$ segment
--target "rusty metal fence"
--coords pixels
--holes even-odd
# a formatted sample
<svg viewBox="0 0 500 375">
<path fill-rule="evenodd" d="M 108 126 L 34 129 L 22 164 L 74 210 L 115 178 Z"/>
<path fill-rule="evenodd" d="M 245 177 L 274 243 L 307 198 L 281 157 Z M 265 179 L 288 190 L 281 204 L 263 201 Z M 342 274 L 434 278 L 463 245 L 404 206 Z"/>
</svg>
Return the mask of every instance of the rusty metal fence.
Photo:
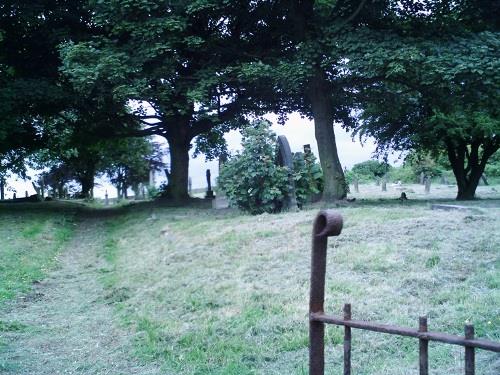
<svg viewBox="0 0 500 375">
<path fill-rule="evenodd" d="M 464 336 L 460 336 L 428 331 L 427 317 L 419 317 L 419 329 L 414 329 L 355 320 L 351 319 L 351 304 L 344 305 L 344 317 L 333 317 L 324 313 L 325 279 L 328 236 L 337 236 L 341 233 L 343 220 L 340 215 L 330 210 L 319 211 L 314 223 L 312 237 L 311 282 L 309 313 L 309 375 L 324 375 L 324 336 L 325 324 L 344 326 L 344 340 L 343 344 L 344 354 L 344 375 L 351 375 L 351 329 L 359 329 L 400 336 L 413 337 L 419 339 L 419 375 L 425 375 L 429 374 L 428 351 L 428 342 L 433 341 L 465 347 L 465 375 L 475 375 L 475 352 L 476 348 L 500 353 L 500 343 L 474 338 L 474 325 L 465 325 Z"/>
</svg>

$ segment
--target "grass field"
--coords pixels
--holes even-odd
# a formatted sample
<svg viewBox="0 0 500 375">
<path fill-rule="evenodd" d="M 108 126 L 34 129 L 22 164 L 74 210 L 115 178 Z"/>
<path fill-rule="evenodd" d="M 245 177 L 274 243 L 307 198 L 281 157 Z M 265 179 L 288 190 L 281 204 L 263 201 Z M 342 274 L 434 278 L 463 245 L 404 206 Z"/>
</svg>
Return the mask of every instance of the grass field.
<svg viewBox="0 0 500 375">
<path fill-rule="evenodd" d="M 95 274 L 106 290 L 104 301 L 112 306 L 120 326 L 132 333 L 134 353 L 141 361 L 160 364 L 165 374 L 306 374 L 308 357 L 308 301 L 311 224 L 319 207 L 311 207 L 300 212 L 272 215 L 248 216 L 231 210 L 217 211 L 195 208 L 163 208 L 150 205 L 134 205 L 98 219 L 101 243 L 97 251 L 109 266 L 97 268 Z M 353 204 L 336 208 L 344 217 L 344 232 L 329 243 L 326 311 L 340 315 L 343 303 L 352 302 L 353 318 L 416 327 L 420 315 L 429 315 L 429 329 L 462 335 L 464 323 L 474 322 L 477 337 L 500 341 L 500 201 L 492 187 L 481 187 L 479 195 L 490 198 L 466 203 L 474 208 L 468 211 L 432 211 L 425 195 L 414 187 L 408 202 L 396 201 L 397 190 L 379 194 L 377 186 L 360 186 L 359 200 Z M 417 374 L 418 341 L 353 330 L 353 374 Z M 39 219 L 26 212 L 15 213 L 17 219 L 9 220 L 4 212 L 0 217 L 3 224 L 0 230 L 17 239 L 12 242 L 34 247 L 46 231 L 37 229 Z M 431 374 L 459 374 L 463 367 L 463 349 L 447 345 L 430 344 Z M 342 330 L 330 325 L 327 329 L 327 373 L 341 373 Z M 492 353 L 477 351 L 477 374 L 499 374 L 500 357 Z M 452 189 L 433 189 L 432 196 L 444 203 L 453 196 Z M 60 214 L 40 213 L 46 228 L 61 220 Z M 59 249 L 67 234 L 50 248 Z M 32 228 L 26 238 L 18 228 Z M 50 260 L 58 250 L 42 257 Z M 11 261 L 7 268 L 17 268 Z"/>
<path fill-rule="evenodd" d="M 8 207 L 0 207 L 0 305 L 20 293 L 28 291 L 31 285 L 43 279 L 47 273 L 57 262 L 57 256 L 71 236 L 74 224 L 74 212 L 66 209 L 56 211 L 41 209 L 31 210 L 22 205 L 13 210 Z"/>
</svg>

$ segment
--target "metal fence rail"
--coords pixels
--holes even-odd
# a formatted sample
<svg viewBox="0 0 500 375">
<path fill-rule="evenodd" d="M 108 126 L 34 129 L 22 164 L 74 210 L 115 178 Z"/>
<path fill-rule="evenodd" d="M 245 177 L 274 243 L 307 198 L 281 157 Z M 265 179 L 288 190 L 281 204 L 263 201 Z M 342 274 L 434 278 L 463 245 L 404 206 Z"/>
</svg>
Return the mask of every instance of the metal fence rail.
<svg viewBox="0 0 500 375">
<path fill-rule="evenodd" d="M 331 316 L 324 313 L 324 302 L 327 244 L 327 237 L 332 236 L 338 236 L 342 229 L 342 217 L 330 209 L 319 212 L 314 222 L 312 240 L 311 279 L 311 284 L 309 310 L 309 332 L 310 336 L 309 357 L 309 375 L 324 375 L 324 334 L 325 324 L 331 324 L 344 326 L 344 375 L 351 375 L 351 328 L 401 336 L 412 337 L 419 339 L 419 375 L 428 375 L 429 371 L 428 356 L 428 342 L 433 341 L 465 347 L 465 375 L 475 375 L 475 352 L 476 348 L 500 353 L 500 343 L 487 340 L 474 338 L 474 325 L 465 325 L 463 337 L 436 332 L 428 332 L 427 317 L 419 317 L 419 329 L 414 329 L 389 325 L 366 322 L 351 319 L 351 304 L 344 305 L 344 314 L 343 318 Z"/>
</svg>

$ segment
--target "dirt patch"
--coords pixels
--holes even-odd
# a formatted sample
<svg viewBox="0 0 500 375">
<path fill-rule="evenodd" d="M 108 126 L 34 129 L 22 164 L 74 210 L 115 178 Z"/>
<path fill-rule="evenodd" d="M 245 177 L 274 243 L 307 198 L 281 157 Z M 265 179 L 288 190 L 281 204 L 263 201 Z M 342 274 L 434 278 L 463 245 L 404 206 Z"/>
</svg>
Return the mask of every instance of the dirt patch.
<svg viewBox="0 0 500 375">
<path fill-rule="evenodd" d="M 33 285 L 32 292 L 5 306 L 1 312 L 3 328 L 0 332 L 0 372 L 10 374 L 126 374 L 160 374 L 160 369 L 153 365 L 141 363 L 133 357 L 132 334 L 119 326 L 110 303 L 126 298 L 126 290 L 118 290 L 115 294 L 105 290 L 99 280 L 98 269 L 106 266 L 105 260 L 98 256 L 106 237 L 101 218 L 87 218 L 79 227 L 60 259 L 60 267 L 46 279 Z M 13 327 L 23 327 L 23 329 L 9 329 Z M 90 263 L 96 267 L 87 267 Z"/>
</svg>

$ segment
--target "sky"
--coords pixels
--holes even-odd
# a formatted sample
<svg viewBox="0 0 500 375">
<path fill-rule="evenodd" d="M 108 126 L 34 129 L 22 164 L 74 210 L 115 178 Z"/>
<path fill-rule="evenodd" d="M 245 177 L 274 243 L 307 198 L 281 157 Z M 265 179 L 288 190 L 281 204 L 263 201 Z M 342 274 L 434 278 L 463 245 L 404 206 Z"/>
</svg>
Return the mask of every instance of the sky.
<svg viewBox="0 0 500 375">
<path fill-rule="evenodd" d="M 298 152 L 303 150 L 303 145 L 310 144 L 313 152 L 318 156 L 316 141 L 314 135 L 314 127 L 313 122 L 303 118 L 298 114 L 291 114 L 285 125 L 278 125 L 276 115 L 270 115 L 264 116 L 273 123 L 272 130 L 278 135 L 286 135 L 292 152 Z M 339 156 L 342 166 L 349 169 L 355 164 L 372 158 L 376 146 L 372 139 L 366 139 L 362 145 L 358 138 L 354 138 L 337 124 L 335 128 L 336 139 Z M 212 185 L 215 185 L 215 180 L 218 175 L 218 161 L 206 161 L 202 155 L 195 158 L 191 158 L 189 175 L 192 181 L 192 188 L 203 188 L 207 186 L 206 177 L 206 170 L 211 169 Z M 18 198 L 24 196 L 26 190 L 30 196 L 35 193 L 30 181 L 24 181 L 20 179 L 9 179 L 8 183 L 17 193 Z M 97 178 L 94 193 L 95 198 L 103 198 L 107 190 L 109 197 L 116 197 L 115 188 L 102 178 Z M 232 154 L 241 149 L 241 134 L 237 131 L 230 131 L 225 135 L 229 150 Z M 156 173 L 156 185 L 166 181 L 164 174 Z M 12 198 L 12 191 L 6 192 L 7 198 Z M 163 138 L 159 137 L 154 140 L 165 142 Z M 391 162 L 397 164 L 397 159 L 393 158 Z M 34 176 L 34 172 L 30 171 L 30 175 Z"/>
</svg>

